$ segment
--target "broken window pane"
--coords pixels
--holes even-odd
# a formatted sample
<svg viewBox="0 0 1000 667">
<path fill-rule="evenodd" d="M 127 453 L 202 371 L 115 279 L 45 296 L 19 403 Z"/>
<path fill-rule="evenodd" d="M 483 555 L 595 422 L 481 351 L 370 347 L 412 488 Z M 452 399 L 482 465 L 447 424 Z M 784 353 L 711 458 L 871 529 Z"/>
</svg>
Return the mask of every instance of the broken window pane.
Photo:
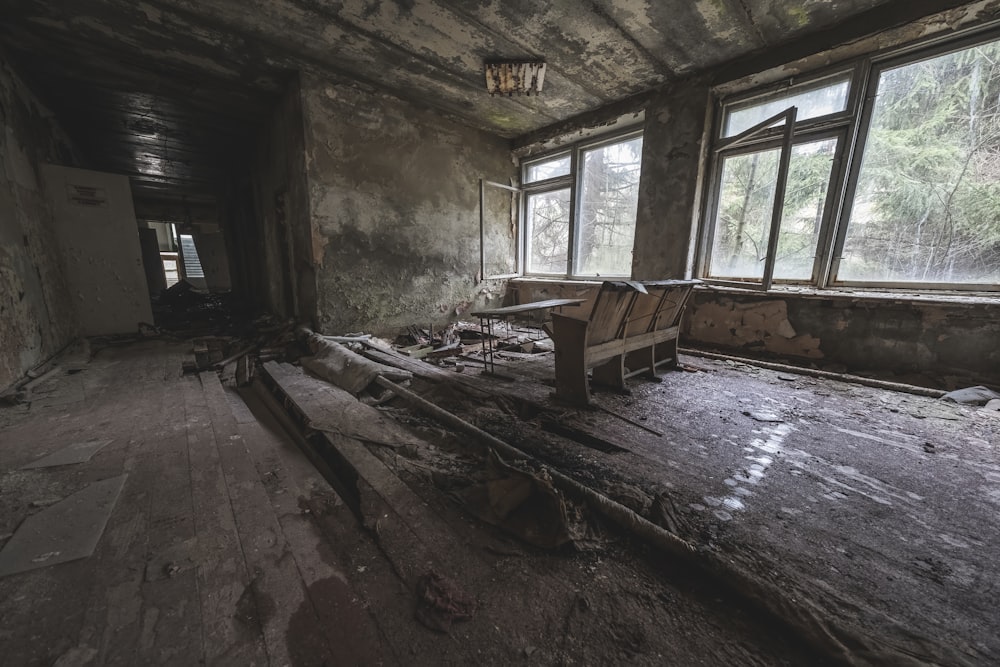
<svg viewBox="0 0 1000 667">
<path fill-rule="evenodd" d="M 711 278 L 762 279 L 770 235 L 771 218 L 776 186 L 780 147 L 755 152 L 729 156 L 724 159 L 710 269 Z M 792 149 L 782 211 L 774 273 L 774 279 L 799 280 L 811 279 L 837 146 L 837 138 L 795 144 Z"/>
<path fill-rule="evenodd" d="M 528 195 L 527 200 L 527 269 L 529 273 L 565 274 L 567 270 L 571 197 L 569 187 L 558 190 Z"/>
<path fill-rule="evenodd" d="M 525 183 L 529 183 L 546 180 L 552 178 L 569 175 L 571 170 L 571 156 L 567 154 L 560 157 L 542 162 L 528 165 L 525 171 Z"/>
<path fill-rule="evenodd" d="M 583 169 L 577 249 L 577 276 L 629 276 L 631 272 L 642 148 L 642 137 L 637 137 L 630 140 L 583 152 Z"/>
<path fill-rule="evenodd" d="M 735 136 L 792 106 L 797 106 L 797 122 L 812 119 L 846 110 L 850 83 L 849 75 L 841 75 L 835 80 L 825 80 L 817 86 L 786 93 L 763 102 L 749 102 L 728 106 L 724 120 L 722 138 Z M 783 121 L 778 121 L 775 126 L 783 125 Z"/>
<path fill-rule="evenodd" d="M 837 279 L 850 281 L 969 283 L 1000 284 L 1000 42 L 993 42 L 882 71 L 879 82 Z"/>
</svg>

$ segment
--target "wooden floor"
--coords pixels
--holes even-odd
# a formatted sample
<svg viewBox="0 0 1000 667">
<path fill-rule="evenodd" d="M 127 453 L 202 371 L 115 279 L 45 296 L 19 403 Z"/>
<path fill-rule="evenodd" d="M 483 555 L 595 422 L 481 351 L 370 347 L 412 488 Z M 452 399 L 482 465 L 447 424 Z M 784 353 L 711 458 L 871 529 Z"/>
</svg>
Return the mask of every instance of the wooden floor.
<svg viewBox="0 0 1000 667">
<path fill-rule="evenodd" d="M 336 509 L 340 502 L 292 443 L 256 418 L 239 398 L 228 394 L 215 375 L 181 376 L 181 362 L 187 351 L 184 345 L 151 342 L 122 349 L 104 349 L 86 369 L 71 376 L 61 372 L 37 390 L 33 404 L 5 410 L 0 451 L 0 534 L 11 534 L 22 517 L 52 498 L 63 497 L 95 481 L 127 472 L 128 479 L 95 554 L 90 558 L 0 579 L 0 662 L 8 665 L 135 664 L 375 664 L 383 661 L 376 625 L 335 564 L 328 531 L 319 526 L 350 514 Z M 113 441 L 88 463 L 37 470 L 17 470 L 26 463 L 66 444 L 99 438 Z"/>
<path fill-rule="evenodd" d="M 0 546 L 32 515 L 93 483 L 127 474 L 124 487 L 93 556 L 0 578 L 0 665 L 156 665 L 725 664 L 995 664 L 1000 653 L 995 557 L 1000 544 L 995 518 L 1000 495 L 1000 415 L 922 397 L 699 359 L 685 359 L 692 372 L 667 373 L 661 383 L 633 380 L 631 396 L 597 392 L 603 410 L 580 411 L 550 403 L 551 362 L 516 357 L 497 364 L 517 382 L 407 362 L 420 371 L 414 389 L 623 504 L 671 507 L 669 531 L 744 572 L 781 587 L 791 615 L 803 613 L 847 634 L 821 633 L 829 642 L 811 642 L 717 583 L 691 576 L 675 563 L 596 520 L 579 549 L 535 550 L 499 529 L 474 520 L 448 489 L 481 473 L 482 458 L 467 453 L 461 437 L 398 406 L 381 406 L 419 441 L 393 445 L 351 431 L 337 415 L 362 413 L 358 403 L 290 365 L 270 368 L 285 381 L 285 405 L 331 425 L 326 441 L 350 479 L 341 497 L 317 469 L 325 460 L 278 424 L 260 387 L 238 394 L 212 373 L 181 375 L 191 344 L 154 340 L 99 349 L 93 357 L 59 359 L 60 370 L 33 388 L 30 403 L 0 408 Z M 421 583 L 430 574 L 443 574 L 475 604 L 475 614 L 444 634 L 420 621 Z M 26 470 L 21 467 L 72 443 L 111 440 L 87 463 Z M 546 420 L 561 419 L 586 436 L 557 437 L 544 428 Z"/>
<path fill-rule="evenodd" d="M 688 580 L 671 565 L 613 533 L 592 549 L 554 552 L 530 548 L 499 530 L 473 520 L 440 490 L 421 462 L 440 455 L 439 428 L 404 456 L 339 435 L 340 447 L 354 459 L 362 505 L 353 513 L 263 406 L 259 394 L 237 395 L 213 374 L 180 375 L 191 345 L 155 340 L 101 349 L 90 361 L 61 360 L 62 369 L 34 390 L 31 403 L 0 409 L 0 543 L 28 516 L 92 483 L 127 473 L 127 480 L 93 556 L 0 578 L 0 665 L 286 665 L 729 664 L 786 665 L 819 664 L 800 642 L 728 599 L 711 584 Z M 442 634 L 419 620 L 420 581 L 430 572 L 445 575 L 475 604 L 474 616 Z M 87 463 L 21 471 L 22 466 L 69 444 L 96 439 L 112 441 Z"/>
</svg>

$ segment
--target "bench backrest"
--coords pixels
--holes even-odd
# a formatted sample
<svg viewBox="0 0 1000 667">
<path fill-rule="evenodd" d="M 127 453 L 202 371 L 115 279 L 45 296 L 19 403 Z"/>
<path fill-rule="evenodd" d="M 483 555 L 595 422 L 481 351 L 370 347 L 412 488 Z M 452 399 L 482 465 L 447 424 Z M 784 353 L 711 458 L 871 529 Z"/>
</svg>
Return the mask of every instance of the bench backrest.
<svg viewBox="0 0 1000 667">
<path fill-rule="evenodd" d="M 693 288 L 697 281 L 691 280 L 663 280 L 661 281 L 645 281 L 641 284 L 647 289 L 645 294 L 637 293 L 633 307 L 629 314 L 625 332 L 625 337 L 642 333 L 667 329 L 679 325 L 687 301 Z"/>
<path fill-rule="evenodd" d="M 590 314 L 587 335 L 588 345 L 594 345 L 620 338 L 624 335 L 624 327 L 627 322 L 626 318 L 634 305 L 636 295 L 641 294 L 631 285 L 622 281 L 605 281 L 597 293 L 593 307 Z"/>
</svg>

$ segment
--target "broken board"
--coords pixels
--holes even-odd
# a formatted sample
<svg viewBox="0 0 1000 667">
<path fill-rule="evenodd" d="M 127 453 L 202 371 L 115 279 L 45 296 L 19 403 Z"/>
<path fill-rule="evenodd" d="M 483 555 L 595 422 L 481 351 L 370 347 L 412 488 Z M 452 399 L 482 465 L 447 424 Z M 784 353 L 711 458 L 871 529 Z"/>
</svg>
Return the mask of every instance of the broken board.
<svg viewBox="0 0 1000 667">
<path fill-rule="evenodd" d="M 57 503 L 25 519 L 0 552 L 0 577 L 27 571 L 90 556 L 96 547 L 128 475 L 124 474 L 91 484 Z"/>
<path fill-rule="evenodd" d="M 332 433 L 390 447 L 395 447 L 420 443 L 419 439 L 408 432 L 394 420 L 373 407 L 359 401 L 348 392 L 324 381 L 308 377 L 297 368 L 274 362 L 266 362 L 263 366 L 265 372 L 291 396 L 307 420 L 310 429 Z"/>
<path fill-rule="evenodd" d="M 113 440 L 102 440 L 74 443 L 21 467 L 22 470 L 51 467 L 83 463 L 88 461 L 101 449 Z"/>
</svg>

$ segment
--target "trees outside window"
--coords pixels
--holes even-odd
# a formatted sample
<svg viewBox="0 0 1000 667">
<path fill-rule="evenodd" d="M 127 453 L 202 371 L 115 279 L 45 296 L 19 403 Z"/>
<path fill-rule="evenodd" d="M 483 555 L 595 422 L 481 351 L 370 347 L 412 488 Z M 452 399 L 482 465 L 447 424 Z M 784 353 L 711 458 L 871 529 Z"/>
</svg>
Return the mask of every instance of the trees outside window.
<svg viewBox="0 0 1000 667">
<path fill-rule="evenodd" d="M 878 83 L 837 277 L 846 281 L 889 281 L 1000 284 L 1000 42 L 992 42 L 901 66 L 883 69 L 878 74 Z"/>
<path fill-rule="evenodd" d="M 829 286 L 842 285 L 893 287 L 912 286 L 991 290 L 1000 288 L 1000 39 L 938 46 L 929 51 L 854 63 L 851 70 L 774 92 L 753 94 L 724 104 L 715 136 L 712 196 L 699 254 L 701 275 L 709 278 L 759 284 L 770 262 L 775 281 Z M 793 105 L 797 110 L 774 258 L 767 256 L 782 143 L 780 122 L 743 142 L 737 135 Z"/>
<path fill-rule="evenodd" d="M 642 147 L 642 135 L 633 134 L 593 144 L 577 145 L 569 152 L 525 163 L 523 171 L 525 197 L 526 245 L 527 273 L 576 277 L 626 277 L 631 273 Z"/>
</svg>

